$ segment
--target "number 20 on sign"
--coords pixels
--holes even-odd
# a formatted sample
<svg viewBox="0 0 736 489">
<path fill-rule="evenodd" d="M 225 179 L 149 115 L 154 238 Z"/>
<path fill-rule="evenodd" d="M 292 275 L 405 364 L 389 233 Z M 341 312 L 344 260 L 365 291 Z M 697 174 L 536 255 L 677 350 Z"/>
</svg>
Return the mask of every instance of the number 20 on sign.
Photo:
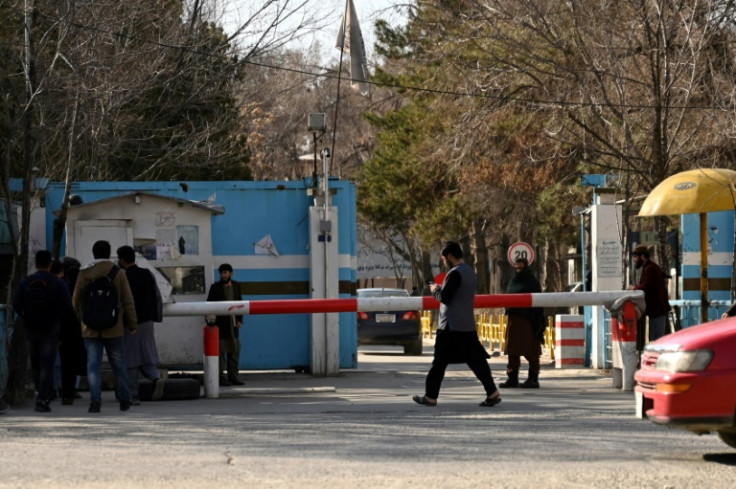
<svg viewBox="0 0 736 489">
<path fill-rule="evenodd" d="M 508 248 L 507 257 L 509 262 L 513 265 L 516 260 L 522 259 L 526 259 L 528 262 L 528 264 L 532 264 L 535 257 L 533 249 L 528 243 L 522 242 L 518 242 L 513 244 Z"/>
</svg>

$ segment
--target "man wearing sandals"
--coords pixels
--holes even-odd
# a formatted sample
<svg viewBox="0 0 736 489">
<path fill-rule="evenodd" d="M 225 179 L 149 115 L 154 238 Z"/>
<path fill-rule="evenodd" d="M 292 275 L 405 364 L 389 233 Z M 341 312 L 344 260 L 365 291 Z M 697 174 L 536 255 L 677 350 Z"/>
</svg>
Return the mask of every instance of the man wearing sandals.
<svg viewBox="0 0 736 489">
<path fill-rule="evenodd" d="M 442 381 L 447 367 L 452 363 L 466 363 L 486 389 L 486 399 L 479 405 L 490 407 L 502 402 L 492 377 L 487 360 L 489 356 L 477 336 L 474 312 L 474 300 L 477 279 L 474 270 L 464 262 L 462 249 L 457 242 L 449 241 L 441 252 L 444 263 L 450 268 L 442 285 L 430 284 L 430 291 L 441 304 L 438 329 L 435 341 L 434 360 L 426 379 L 425 396 L 413 396 L 414 402 L 424 406 L 436 406 Z"/>
</svg>

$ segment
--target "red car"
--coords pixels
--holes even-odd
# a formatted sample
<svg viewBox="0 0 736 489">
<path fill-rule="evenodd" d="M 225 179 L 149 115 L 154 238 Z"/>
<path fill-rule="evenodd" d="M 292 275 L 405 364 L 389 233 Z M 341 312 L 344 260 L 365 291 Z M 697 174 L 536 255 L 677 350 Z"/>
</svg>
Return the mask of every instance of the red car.
<svg viewBox="0 0 736 489">
<path fill-rule="evenodd" d="M 646 345 L 641 360 L 641 368 L 635 375 L 636 385 L 635 390 L 637 415 L 658 424 L 691 431 L 697 434 L 716 432 L 725 443 L 736 448 L 736 427 L 735 423 L 736 401 L 736 317 L 687 328 Z"/>
</svg>

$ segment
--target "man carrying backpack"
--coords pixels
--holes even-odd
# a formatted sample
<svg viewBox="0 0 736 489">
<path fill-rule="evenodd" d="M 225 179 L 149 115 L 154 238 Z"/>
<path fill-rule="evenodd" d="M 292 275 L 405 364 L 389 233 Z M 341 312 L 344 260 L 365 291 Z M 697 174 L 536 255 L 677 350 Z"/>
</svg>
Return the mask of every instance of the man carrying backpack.
<svg viewBox="0 0 736 489">
<path fill-rule="evenodd" d="M 82 325 L 82 333 L 87 351 L 87 374 L 90 393 L 89 413 L 99 413 L 101 406 L 101 368 L 103 348 L 106 352 L 116 378 L 115 387 L 121 411 L 127 411 L 131 404 L 124 353 L 124 327 L 135 332 L 137 320 L 133 296 L 125 274 L 110 260 L 111 247 L 109 242 L 100 240 L 94 243 L 92 248 L 94 260 L 79 272 L 73 295 L 73 305 Z"/>
<path fill-rule="evenodd" d="M 21 317 L 27 340 L 37 394 L 35 410 L 39 412 L 51 412 L 50 402 L 53 397 L 53 373 L 60 330 L 60 319 L 71 311 L 71 299 L 68 289 L 62 280 L 51 274 L 49 270 L 52 262 L 52 254 L 46 250 L 39 250 L 35 256 L 36 272 L 22 279 L 17 288 L 13 301 L 13 308 Z"/>
</svg>

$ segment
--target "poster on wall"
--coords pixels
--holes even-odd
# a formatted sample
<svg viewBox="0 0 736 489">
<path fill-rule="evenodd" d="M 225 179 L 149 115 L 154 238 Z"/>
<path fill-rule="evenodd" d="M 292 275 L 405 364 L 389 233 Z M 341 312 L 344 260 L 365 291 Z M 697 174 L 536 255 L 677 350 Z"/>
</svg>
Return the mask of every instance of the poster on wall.
<svg viewBox="0 0 736 489">
<path fill-rule="evenodd" d="M 198 225 L 176 225 L 176 232 L 177 235 L 175 243 L 177 250 L 180 255 L 199 255 L 198 241 L 199 243 L 198 229 Z"/>
</svg>

